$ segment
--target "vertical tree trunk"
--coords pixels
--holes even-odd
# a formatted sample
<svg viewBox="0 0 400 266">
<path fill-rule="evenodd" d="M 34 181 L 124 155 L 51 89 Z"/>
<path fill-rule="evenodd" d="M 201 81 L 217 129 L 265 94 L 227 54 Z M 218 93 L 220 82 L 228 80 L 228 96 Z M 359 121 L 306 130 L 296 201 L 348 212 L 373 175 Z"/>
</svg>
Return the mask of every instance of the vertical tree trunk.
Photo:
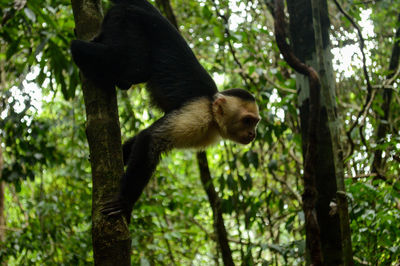
<svg viewBox="0 0 400 266">
<path fill-rule="evenodd" d="M 323 264 L 323 257 L 321 249 L 321 240 L 319 223 L 317 219 L 315 207 L 318 195 L 316 186 L 317 172 L 317 154 L 319 137 L 318 136 L 318 127 L 311 125 L 318 125 L 320 120 L 320 94 L 321 84 L 318 73 L 311 67 L 305 64 L 297 57 L 293 54 L 292 50 L 286 41 L 286 28 L 284 14 L 284 7 L 283 0 L 277 0 L 275 3 L 275 34 L 278 46 L 287 63 L 297 71 L 307 77 L 309 84 L 309 96 L 307 101 L 308 109 L 308 114 L 307 121 L 309 126 L 304 130 L 303 139 L 304 175 L 303 173 L 304 189 L 302 197 L 302 202 L 305 219 L 306 238 L 307 248 L 307 259 L 315 266 Z"/>
<path fill-rule="evenodd" d="M 290 31 L 292 47 L 296 56 L 302 61 L 316 69 L 322 77 L 320 118 L 318 124 L 309 126 L 317 127 L 318 132 L 317 155 L 317 161 L 315 166 L 316 176 L 316 185 L 318 196 L 316 204 L 317 218 L 319 224 L 324 265 L 338 265 L 344 263 L 343 257 L 342 242 L 346 247 L 345 256 L 350 255 L 350 266 L 352 262 L 351 255 L 351 246 L 348 221 L 347 207 L 343 207 L 347 204 L 345 196 L 337 197 L 337 190 L 342 196 L 344 192 L 342 152 L 338 137 L 338 122 L 336 116 L 334 82 L 329 39 L 329 29 L 330 25 L 326 0 L 318 1 L 319 7 L 316 11 L 319 18 L 321 46 L 319 65 L 316 51 L 312 9 L 311 8 L 311 0 L 287 0 L 290 17 Z M 302 135 L 304 141 L 309 125 L 309 101 L 310 93 L 308 80 L 301 75 L 296 75 L 299 99 Z M 337 199 L 341 209 L 344 220 L 342 218 L 344 233 L 341 229 L 341 221 L 338 215 L 329 215 L 331 202 Z M 303 141 L 303 154 L 308 144 Z M 329 123 L 334 126 L 329 128 Z M 340 181 L 340 189 L 337 188 Z M 342 236 L 346 237 L 344 242 Z M 348 249 L 350 244 L 350 253 Z"/>
<path fill-rule="evenodd" d="M 222 258 L 225 266 L 229 266 L 234 265 L 232 257 L 232 253 L 230 249 L 226 230 L 222 214 L 221 206 L 221 202 L 213 184 L 211 176 L 208 165 L 207 157 L 205 152 L 198 152 L 197 155 L 198 163 L 200 172 L 200 176 L 203 186 L 203 187 L 206 192 L 213 212 L 214 222 L 214 228 L 222 255 Z"/>
<path fill-rule="evenodd" d="M 327 126 L 328 126 L 331 138 L 334 164 L 334 168 L 337 185 L 337 191 L 336 196 L 337 202 L 337 214 L 339 215 L 343 257 L 344 263 L 346 265 L 353 265 L 350 225 L 349 224 L 348 205 L 345 191 L 343 161 L 343 150 L 340 141 L 340 134 L 341 130 L 336 108 L 337 108 L 335 98 L 335 85 L 332 66 L 331 62 L 330 43 L 325 50 L 323 43 L 323 37 L 321 19 L 322 8 L 326 8 L 327 6 L 323 6 L 321 0 L 312 0 L 312 9 L 316 54 L 319 74 L 321 82 L 322 99 L 321 104 L 324 111 L 325 108 L 327 115 Z"/>
<path fill-rule="evenodd" d="M 100 213 L 101 203 L 114 196 L 118 188 L 120 178 L 123 173 L 123 167 L 120 130 L 115 88 L 101 89 L 97 88 L 88 80 L 82 76 L 82 86 L 87 118 L 86 132 L 89 145 L 93 187 L 92 194 L 92 236 L 95 265 L 130 265 L 131 238 L 126 221 L 122 216 L 109 218 L 104 216 Z M 91 40 L 98 32 L 102 19 L 102 10 L 100 0 L 72 0 L 72 5 L 75 21 L 77 38 L 85 40 Z"/>
<path fill-rule="evenodd" d="M 173 25 L 179 30 L 178 23 L 169 0 L 156 0 L 156 4 L 158 8 L 167 18 L 171 23 Z"/>
</svg>

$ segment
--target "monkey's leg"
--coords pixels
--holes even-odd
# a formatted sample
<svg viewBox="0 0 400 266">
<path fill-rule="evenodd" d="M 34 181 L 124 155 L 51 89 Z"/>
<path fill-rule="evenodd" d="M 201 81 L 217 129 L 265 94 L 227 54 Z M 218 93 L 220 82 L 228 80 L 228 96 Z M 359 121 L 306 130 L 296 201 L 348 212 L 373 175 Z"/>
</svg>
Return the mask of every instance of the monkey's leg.
<svg viewBox="0 0 400 266">
<path fill-rule="evenodd" d="M 94 82 L 97 86 L 107 88 L 116 85 L 121 89 L 126 90 L 130 88 L 132 84 L 136 84 L 144 82 L 148 80 L 150 76 L 150 69 L 149 46 L 146 39 L 142 36 L 138 36 L 133 40 L 128 36 L 119 43 L 111 45 L 107 45 L 99 42 L 89 42 L 78 40 L 71 41 L 71 51 L 75 62 L 82 71 L 84 75 Z M 129 41 L 134 44 L 125 44 Z"/>
<path fill-rule="evenodd" d="M 161 153 L 167 151 L 169 148 L 168 142 L 157 129 L 163 122 L 163 118 L 162 118 L 130 140 L 133 144 L 130 153 L 125 174 L 121 178 L 119 194 L 115 200 L 105 203 L 101 213 L 112 216 L 111 215 L 123 213 L 129 222 L 130 216 L 134 204 L 139 198 L 150 179 L 156 167 L 159 162 Z M 128 146 L 125 146 L 124 152 L 128 152 L 129 150 Z"/>
</svg>

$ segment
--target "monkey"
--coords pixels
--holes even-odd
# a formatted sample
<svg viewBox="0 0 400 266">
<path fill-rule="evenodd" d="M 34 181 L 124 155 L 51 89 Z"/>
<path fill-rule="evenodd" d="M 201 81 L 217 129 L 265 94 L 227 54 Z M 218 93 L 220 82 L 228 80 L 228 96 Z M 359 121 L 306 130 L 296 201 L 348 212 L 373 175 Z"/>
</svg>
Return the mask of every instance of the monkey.
<svg viewBox="0 0 400 266">
<path fill-rule="evenodd" d="M 119 191 L 115 198 L 103 204 L 102 213 L 109 216 L 123 214 L 129 223 L 132 210 L 159 163 L 161 155 L 175 149 L 204 149 L 222 139 L 227 139 L 242 144 L 248 144 L 255 139 L 257 126 L 261 118 L 255 97 L 246 90 L 237 88 L 219 91 L 214 81 L 199 62 L 187 43 L 174 26 L 151 4 L 145 0 L 112 0 L 114 4 L 107 13 L 103 21 L 100 32 L 92 41 L 73 40 L 71 44 L 72 58 L 85 77 L 89 79 L 97 86 L 105 89 L 116 86 L 123 90 L 129 89 L 133 84 L 146 83 L 146 87 L 149 92 L 152 104 L 164 112 L 164 116 L 125 142 L 122 147 L 124 163 L 126 170 L 121 178 Z"/>
</svg>

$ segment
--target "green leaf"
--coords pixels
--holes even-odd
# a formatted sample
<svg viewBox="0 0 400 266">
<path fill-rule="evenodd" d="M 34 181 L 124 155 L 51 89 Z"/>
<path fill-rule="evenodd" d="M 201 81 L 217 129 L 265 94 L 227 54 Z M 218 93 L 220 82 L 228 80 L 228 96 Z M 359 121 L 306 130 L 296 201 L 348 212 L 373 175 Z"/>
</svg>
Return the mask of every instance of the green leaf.
<svg viewBox="0 0 400 266">
<path fill-rule="evenodd" d="M 202 14 L 205 19 L 210 19 L 212 17 L 212 13 L 208 6 L 209 5 L 205 5 L 202 10 Z"/>
<path fill-rule="evenodd" d="M 11 57 L 18 51 L 19 51 L 19 45 L 21 41 L 22 36 L 21 38 L 21 36 L 19 37 L 11 43 L 6 52 L 6 60 L 10 60 Z"/>
<path fill-rule="evenodd" d="M 233 174 L 229 174 L 227 180 L 227 182 L 228 188 L 234 191 L 237 191 L 237 183 L 234 179 L 232 175 Z"/>
<path fill-rule="evenodd" d="M 256 66 L 252 65 L 251 67 L 250 65 L 248 72 L 249 70 L 249 74 L 250 76 L 253 72 L 254 74 L 254 72 L 256 68 Z"/>
<path fill-rule="evenodd" d="M 233 211 L 233 201 L 232 197 L 227 198 L 229 199 L 223 199 L 222 202 L 221 206 L 223 213 L 231 214 Z"/>
<path fill-rule="evenodd" d="M 224 41 L 224 35 L 221 28 L 217 26 L 215 26 L 213 27 L 214 35 L 222 41 L 223 39 Z"/>
<path fill-rule="evenodd" d="M 151 265 L 149 261 L 146 257 L 142 256 L 144 257 L 141 257 L 140 262 L 140 266 L 150 266 Z"/>
<path fill-rule="evenodd" d="M 32 21 L 32 22 L 36 22 L 36 16 L 34 12 L 30 9 L 27 7 L 25 7 L 24 10 L 25 15 L 29 18 L 28 19 Z"/>
</svg>

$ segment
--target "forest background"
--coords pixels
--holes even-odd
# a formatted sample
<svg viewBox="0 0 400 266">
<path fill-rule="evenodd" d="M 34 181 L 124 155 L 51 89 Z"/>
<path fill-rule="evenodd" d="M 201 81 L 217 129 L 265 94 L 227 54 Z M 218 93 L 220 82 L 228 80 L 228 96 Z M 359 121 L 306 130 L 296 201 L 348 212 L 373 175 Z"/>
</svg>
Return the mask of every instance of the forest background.
<svg viewBox="0 0 400 266">
<path fill-rule="evenodd" d="M 3 181 L 0 188 L 0 262 L 12 265 L 92 265 L 93 261 L 91 222 L 92 183 L 89 150 L 85 133 L 86 119 L 79 71 L 72 61 L 69 49 L 70 41 L 76 38 L 74 32 L 75 25 L 70 0 L 16 0 L 12 1 L 0 0 L 0 174 Z M 281 56 L 275 40 L 273 1 L 249 0 L 238 1 L 212 0 L 170 0 L 170 4 L 179 29 L 202 64 L 214 78 L 220 90 L 235 87 L 244 87 L 256 95 L 262 117 L 256 141 L 246 147 L 229 142 L 222 142 L 207 151 L 208 164 L 223 218 L 233 262 L 244 265 L 303 265 L 307 258 L 305 218 L 302 202 L 304 166 L 303 162 L 301 116 L 300 111 L 302 95 L 298 93 L 299 77 Z M 329 31 L 331 62 L 333 67 L 340 143 L 343 153 L 343 169 L 354 263 L 358 265 L 396 265 L 400 258 L 400 121 L 399 68 L 400 2 L 392 0 L 354 0 L 350 1 L 328 1 L 326 9 L 330 22 Z M 195 151 L 174 151 L 165 156 L 134 210 L 130 227 L 133 265 L 221 265 L 224 257 L 214 224 L 213 202 L 209 200 L 202 183 Z M 117 91 L 122 139 L 127 139 L 159 118 L 162 114 L 149 106 L 148 95 L 142 85 L 128 91 Z M 325 222 L 320 219 L 322 250 L 326 259 L 336 252 L 325 247 L 330 243 L 324 237 Z M 333 197 L 328 201 L 331 217 L 335 216 L 336 203 Z M 319 187 L 331 187 L 330 180 L 321 178 L 318 182 Z M 330 160 L 329 151 L 321 150 L 319 156 L 324 160 Z M 151 2 L 168 14 L 162 0 Z M 103 0 L 104 10 L 111 4 Z"/>
</svg>

